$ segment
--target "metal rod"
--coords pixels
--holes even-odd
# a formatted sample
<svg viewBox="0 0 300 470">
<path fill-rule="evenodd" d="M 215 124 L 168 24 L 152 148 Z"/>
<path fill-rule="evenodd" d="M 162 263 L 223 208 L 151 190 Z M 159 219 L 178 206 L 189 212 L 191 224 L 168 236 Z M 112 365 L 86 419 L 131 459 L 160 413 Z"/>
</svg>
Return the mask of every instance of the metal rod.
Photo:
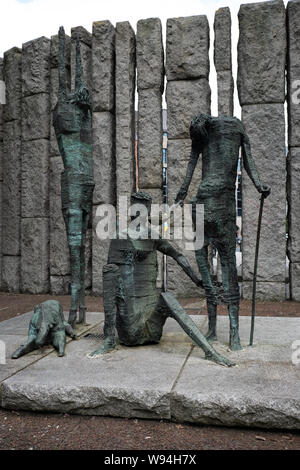
<svg viewBox="0 0 300 470">
<path fill-rule="evenodd" d="M 255 316 L 255 304 L 256 290 L 257 272 L 258 262 L 259 246 L 260 236 L 263 208 L 265 196 L 261 195 L 260 202 L 260 206 L 259 213 L 257 230 L 256 247 L 255 255 L 254 268 L 253 282 L 252 301 L 251 324 L 250 337 L 249 346 L 253 345 L 254 328 Z"/>
</svg>

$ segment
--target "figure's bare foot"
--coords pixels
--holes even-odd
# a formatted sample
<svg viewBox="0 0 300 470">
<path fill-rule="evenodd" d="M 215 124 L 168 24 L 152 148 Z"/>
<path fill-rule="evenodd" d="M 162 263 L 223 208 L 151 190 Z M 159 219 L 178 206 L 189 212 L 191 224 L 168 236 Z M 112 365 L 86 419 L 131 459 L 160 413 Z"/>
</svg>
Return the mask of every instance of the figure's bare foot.
<svg viewBox="0 0 300 470">
<path fill-rule="evenodd" d="M 234 351 L 238 351 L 243 349 L 240 343 L 240 340 L 238 331 L 233 331 L 235 332 L 231 332 L 230 337 L 230 350 Z"/>
<path fill-rule="evenodd" d="M 215 330 L 211 330 L 209 329 L 206 335 L 205 336 L 205 337 L 208 342 L 212 342 L 217 340 L 217 336 Z"/>
<path fill-rule="evenodd" d="M 210 360 L 220 365 L 222 365 L 228 367 L 232 367 L 236 365 L 235 363 L 221 355 L 215 352 L 214 354 L 210 353 L 206 353 L 205 358 L 205 359 Z"/>
<path fill-rule="evenodd" d="M 83 307 L 83 306 L 79 308 L 79 314 L 77 322 L 77 324 L 81 324 L 86 325 L 86 315 L 87 307 Z"/>
<path fill-rule="evenodd" d="M 93 358 L 97 357 L 97 356 L 106 354 L 110 352 L 115 349 L 115 340 L 111 338 L 106 338 L 100 348 L 88 354 L 88 357 Z"/>
</svg>

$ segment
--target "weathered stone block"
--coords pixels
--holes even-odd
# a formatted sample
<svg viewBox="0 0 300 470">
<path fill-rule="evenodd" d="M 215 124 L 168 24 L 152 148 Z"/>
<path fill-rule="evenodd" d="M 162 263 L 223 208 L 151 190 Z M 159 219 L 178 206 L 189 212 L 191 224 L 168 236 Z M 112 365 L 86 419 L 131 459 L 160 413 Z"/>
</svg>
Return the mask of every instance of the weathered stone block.
<svg viewBox="0 0 300 470">
<path fill-rule="evenodd" d="M 77 34 L 79 35 L 80 43 L 81 58 L 82 64 L 83 76 L 85 83 L 89 90 L 91 95 L 93 91 L 92 76 L 92 54 L 91 50 L 92 42 L 92 34 L 87 31 L 84 27 L 79 26 L 71 29 L 71 83 L 72 89 L 75 89 L 75 82 L 76 60 L 76 40 Z"/>
<path fill-rule="evenodd" d="M 20 256 L 3 256 L 2 261 L 2 290 L 6 292 L 16 293 L 20 293 Z"/>
<path fill-rule="evenodd" d="M 69 295 L 70 293 L 70 276 L 50 276 L 50 290 L 51 294 L 56 295 Z"/>
<path fill-rule="evenodd" d="M 284 104 L 266 104 L 264 105 L 256 105 L 244 106 L 242 114 L 243 122 L 251 144 L 252 154 L 259 172 L 261 182 L 271 186 L 271 195 L 265 200 L 261 232 L 258 272 L 257 277 L 258 281 L 272 282 L 285 282 L 286 241 L 286 167 Z M 243 180 L 243 281 L 252 281 L 255 251 L 257 223 L 259 208 L 259 195 L 243 168 L 242 176 Z"/>
<path fill-rule="evenodd" d="M 256 300 L 263 301 L 281 301 L 286 299 L 286 284 L 283 282 L 256 282 Z M 248 281 L 243 281 L 242 288 L 242 299 L 252 300 L 252 295 L 253 283 Z"/>
<path fill-rule="evenodd" d="M 49 218 L 23 218 L 21 222 L 21 286 L 22 292 L 28 292 L 33 294 L 48 293 L 49 289 Z"/>
<path fill-rule="evenodd" d="M 40 93 L 32 96 L 24 97 L 22 101 L 22 137 L 23 141 L 26 141 L 38 139 L 49 139 L 50 131 L 49 127 L 50 123 L 50 101 L 48 93 Z"/>
<path fill-rule="evenodd" d="M 4 61 L 3 66 L 4 78 L 6 90 L 6 105 L 4 106 L 3 117 L 5 121 L 10 121 L 16 119 L 20 119 L 21 115 L 21 94 L 22 90 L 21 79 L 22 53 L 19 48 L 14 47 L 4 53 Z"/>
<path fill-rule="evenodd" d="M 231 15 L 229 7 L 223 7 L 225 8 L 220 8 L 216 11 L 214 21 L 214 31 L 215 35 L 214 46 L 214 61 L 215 67 L 217 72 L 226 71 L 231 71 L 232 67 L 231 46 Z"/>
<path fill-rule="evenodd" d="M 233 116 L 233 106 L 234 100 L 233 102 L 234 90 L 234 83 L 231 71 L 222 71 L 217 73 L 218 98 L 218 114 L 221 115 Z"/>
<path fill-rule="evenodd" d="M 3 254 L 10 255 L 18 255 L 20 252 L 20 225 L 21 203 L 21 133 L 19 121 L 12 121 L 3 124 L 4 131 L 3 150 L 3 179 L 2 204 L 2 222 L 3 226 L 2 231 Z"/>
<path fill-rule="evenodd" d="M 288 125 L 289 123 L 288 132 L 289 146 L 300 146 L 300 0 L 295 1 L 289 1 L 287 7 L 288 48 L 287 63 L 288 113 Z"/>
<path fill-rule="evenodd" d="M 138 174 L 139 186 L 145 188 L 157 188 L 162 186 L 162 98 L 160 90 L 155 88 L 146 90 L 139 90 L 138 111 L 138 160 L 139 172 Z"/>
<path fill-rule="evenodd" d="M 114 88 L 115 82 L 115 29 L 109 21 L 99 21 L 93 23 L 92 50 L 92 69 L 93 91 L 93 112 L 104 111 L 111 111 L 114 109 L 115 99 L 115 92 Z"/>
<path fill-rule="evenodd" d="M 135 110 L 134 106 L 135 98 L 135 65 L 136 61 L 135 50 L 135 34 L 129 22 L 121 22 L 116 24 L 116 166 L 117 188 L 117 197 L 124 195 L 128 197 L 130 196 L 135 186 Z"/>
<path fill-rule="evenodd" d="M 149 194 L 152 198 L 152 203 L 155 204 L 163 204 L 163 193 L 162 188 L 145 188 L 139 187 L 139 191 L 145 192 Z"/>
<path fill-rule="evenodd" d="M 137 23 L 136 45 L 137 63 L 137 84 L 138 90 L 153 88 L 160 89 L 162 93 L 164 86 L 164 54 L 162 38 L 162 26 L 159 18 L 148 18 L 150 19 L 140 20 Z"/>
<path fill-rule="evenodd" d="M 70 273 L 69 250 L 67 240 L 66 229 L 62 213 L 61 204 L 61 180 L 60 176 L 63 169 L 63 163 L 61 157 L 57 156 L 50 159 L 50 272 L 51 276 L 60 277 L 64 276 Z"/>
<path fill-rule="evenodd" d="M 194 16 L 168 19 L 167 24 L 166 55 L 166 74 L 168 80 L 183 80 L 193 78 L 208 78 L 209 72 L 209 58 L 208 54 L 209 48 L 209 25 L 206 15 Z"/>
<path fill-rule="evenodd" d="M 166 95 L 168 110 L 168 139 L 182 139 L 189 138 L 189 128 L 192 118 L 199 113 L 203 113 L 210 114 L 210 101 L 211 95 L 209 83 L 206 79 L 200 79 L 191 81 L 184 80 L 168 82 L 167 87 L 167 97 Z"/>
<path fill-rule="evenodd" d="M 27 42 L 22 47 L 22 96 L 28 96 L 39 93 L 49 93 L 50 77 L 50 47 L 51 41 L 45 37 L 40 37 L 40 38 Z"/>
<path fill-rule="evenodd" d="M 95 189 L 94 187 L 93 200 L 94 204 L 106 203 L 107 204 L 114 204 L 116 199 L 115 195 L 116 187 L 115 148 L 114 138 L 115 132 L 115 118 L 113 114 L 109 112 L 93 112 L 93 151 L 94 171 Z"/>
<path fill-rule="evenodd" d="M 47 217 L 49 214 L 49 141 L 45 139 L 38 139 L 40 140 L 26 141 L 22 143 L 22 217 Z"/>
<path fill-rule="evenodd" d="M 283 1 L 278 0 L 240 5 L 239 18 L 240 33 L 238 47 L 238 74 L 237 83 L 240 101 L 241 105 L 247 104 L 284 102 L 285 98 L 285 75 L 286 53 L 286 20 L 285 9 Z"/>
<path fill-rule="evenodd" d="M 296 301 L 300 301 L 300 263 L 297 263 L 291 262 L 289 266 L 290 284 L 290 288 L 291 300 Z"/>
<path fill-rule="evenodd" d="M 290 148 L 288 159 L 288 180 L 287 193 L 288 203 L 289 227 L 288 250 L 288 255 L 291 262 L 300 262 L 300 220 L 299 216 L 300 210 L 300 190 L 299 192 L 300 184 L 300 148 Z"/>
</svg>

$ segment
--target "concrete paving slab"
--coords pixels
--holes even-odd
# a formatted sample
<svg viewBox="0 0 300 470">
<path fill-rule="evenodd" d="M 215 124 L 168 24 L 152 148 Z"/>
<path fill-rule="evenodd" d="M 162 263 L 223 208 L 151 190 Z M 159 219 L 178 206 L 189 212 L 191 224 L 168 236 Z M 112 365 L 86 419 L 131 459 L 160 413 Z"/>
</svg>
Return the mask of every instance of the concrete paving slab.
<svg viewBox="0 0 300 470">
<path fill-rule="evenodd" d="M 101 341 L 96 336 L 103 328 L 98 324 L 89 330 L 90 335 L 83 334 L 79 340 L 70 342 L 67 346 L 67 355 L 59 359 L 54 351 L 20 371 L 2 382 L 2 406 L 6 408 L 97 415 L 159 419 L 170 419 L 174 421 L 233 426 L 252 426 L 288 429 L 300 429 L 300 368 L 291 362 L 291 343 L 300 338 L 300 318 L 257 317 L 254 347 L 247 347 L 249 341 L 250 317 L 240 317 L 241 342 L 246 347 L 238 352 L 228 351 L 228 318 L 221 315 L 218 319 L 218 340 L 214 345 L 217 351 L 235 361 L 239 366 L 232 368 L 226 368 L 205 360 L 203 351 L 195 346 L 172 318 L 167 320 L 160 344 L 128 348 L 118 344 L 117 350 L 107 355 L 92 360 L 86 355 L 100 346 Z M 196 315 L 192 317 L 204 333 L 207 328 L 207 316 Z"/>
<path fill-rule="evenodd" d="M 127 417 L 170 419 L 170 394 L 174 383 L 191 349 L 191 342 L 188 337 L 181 333 L 174 320 L 168 319 L 166 331 L 159 345 L 151 345 L 136 347 L 128 347 L 120 346 L 111 354 L 91 359 L 86 355 L 99 347 L 100 341 L 90 336 L 84 337 L 68 345 L 68 354 L 62 358 L 58 358 L 54 352 L 4 382 L 2 386 L 2 406 L 6 408 L 63 412 L 93 415 L 105 415 Z"/>
<path fill-rule="evenodd" d="M 241 342 L 244 347 L 243 351 L 233 352 L 228 351 L 228 318 L 220 316 L 218 320 L 218 341 L 214 343 L 214 347 L 222 354 L 236 362 L 239 366 L 229 369 L 221 368 L 210 362 L 198 361 L 205 355 L 198 348 L 194 348 L 174 388 L 171 399 L 171 419 L 201 424 L 215 424 L 233 426 L 253 426 L 273 428 L 300 429 L 300 365 L 294 365 L 291 358 L 293 341 L 300 339 L 300 319 L 265 317 L 256 318 L 255 341 L 253 347 L 249 347 L 250 317 L 240 317 L 240 332 Z M 196 324 L 199 319 L 195 318 Z"/>
<path fill-rule="evenodd" d="M 22 344 L 26 343 L 28 331 L 29 322 L 33 312 L 26 312 L 28 313 L 0 322 L 0 341 L 3 341 L 5 345 L 5 354 L 6 364 L 0 364 L 0 383 L 9 377 L 51 353 L 55 349 L 51 346 L 47 346 L 23 356 L 16 360 L 11 358 L 12 353 Z M 76 332 L 78 336 L 84 335 L 92 328 L 103 323 L 104 317 L 104 313 L 94 312 L 89 312 L 87 315 L 87 325 L 83 327 L 78 325 L 76 327 Z M 73 340 L 67 336 L 66 354 L 68 354 L 68 344 Z M 65 311 L 66 319 L 68 314 Z"/>
</svg>

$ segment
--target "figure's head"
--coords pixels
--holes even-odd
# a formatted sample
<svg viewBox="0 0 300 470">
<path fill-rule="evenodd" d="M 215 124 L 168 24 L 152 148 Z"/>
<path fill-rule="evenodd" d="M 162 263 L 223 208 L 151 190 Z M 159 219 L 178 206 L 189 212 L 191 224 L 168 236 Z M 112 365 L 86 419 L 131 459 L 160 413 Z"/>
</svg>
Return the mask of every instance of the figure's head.
<svg viewBox="0 0 300 470">
<path fill-rule="evenodd" d="M 150 216 L 151 210 L 152 198 L 150 194 L 140 191 L 136 192 L 131 195 L 131 205 L 136 204 L 141 204 L 145 206 L 147 210 L 148 214 L 148 216 Z M 135 215 L 138 216 L 138 215 L 139 214 Z"/>
<path fill-rule="evenodd" d="M 207 142 L 208 138 L 208 131 L 209 125 L 211 118 L 209 115 L 204 114 L 200 114 L 196 116 L 195 116 L 191 122 L 190 127 L 190 136 L 193 141 L 200 144 Z"/>
</svg>

